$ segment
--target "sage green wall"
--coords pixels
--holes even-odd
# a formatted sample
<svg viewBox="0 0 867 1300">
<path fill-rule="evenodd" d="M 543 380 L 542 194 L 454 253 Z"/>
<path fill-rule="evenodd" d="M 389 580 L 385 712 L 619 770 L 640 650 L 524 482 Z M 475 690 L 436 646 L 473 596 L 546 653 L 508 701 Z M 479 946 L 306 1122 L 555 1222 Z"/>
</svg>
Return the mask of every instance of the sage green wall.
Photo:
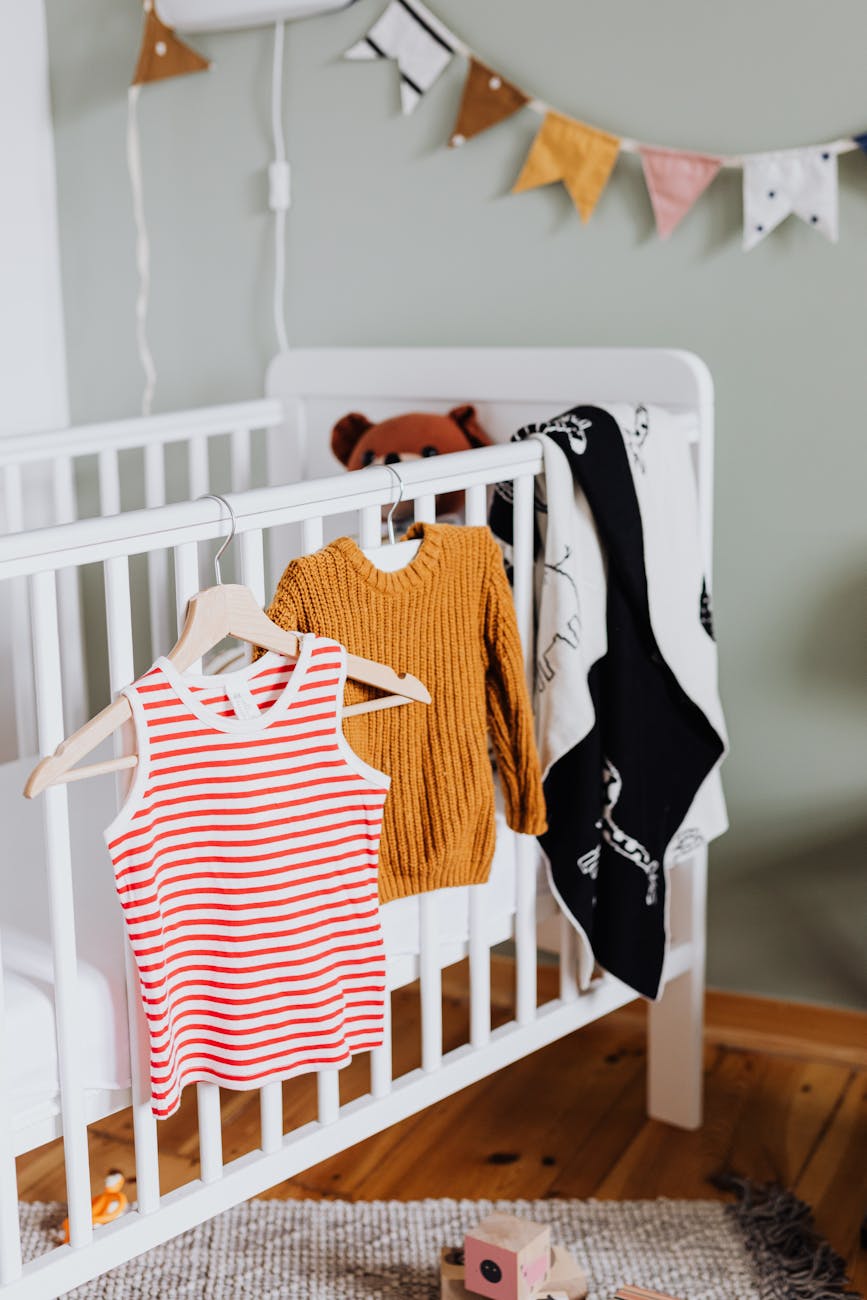
<svg viewBox="0 0 867 1300">
<path fill-rule="evenodd" d="M 363 0 L 344 12 L 295 24 L 288 30 L 286 111 L 294 193 L 289 235 L 288 302 L 291 340 L 297 344 L 654 344 L 693 348 L 715 375 L 718 400 L 716 612 L 733 753 L 725 770 L 733 830 L 713 849 L 709 976 L 714 984 L 785 996 L 864 1004 L 865 678 L 865 288 L 867 284 L 867 159 L 857 154 L 841 160 L 841 240 L 836 248 L 794 219 L 748 256 L 741 253 L 739 175 L 724 173 L 669 244 L 657 243 L 639 166 L 624 158 L 586 229 L 559 187 L 514 198 L 508 193 L 538 121 L 526 113 L 458 151 L 445 150 L 464 71 L 458 58 L 410 119 L 399 116 L 396 77 L 390 65 L 344 64 L 339 56 L 381 10 L 383 0 Z M 867 15 L 861 0 L 839 0 L 832 9 L 802 0 L 653 0 L 434 0 L 438 13 L 493 65 L 566 111 L 622 133 L 709 151 L 754 150 L 815 142 L 867 126 L 862 77 Z M 196 38 L 192 43 L 215 60 L 211 73 L 144 88 L 140 105 L 153 264 L 151 335 L 159 374 L 158 409 L 253 395 L 274 345 L 270 320 L 271 226 L 266 210 L 271 33 L 258 30 Z M 76 421 L 135 412 L 141 384 L 133 337 L 133 240 L 124 154 L 125 93 L 139 41 L 139 7 L 135 0 L 48 0 L 71 400 Z"/>
</svg>

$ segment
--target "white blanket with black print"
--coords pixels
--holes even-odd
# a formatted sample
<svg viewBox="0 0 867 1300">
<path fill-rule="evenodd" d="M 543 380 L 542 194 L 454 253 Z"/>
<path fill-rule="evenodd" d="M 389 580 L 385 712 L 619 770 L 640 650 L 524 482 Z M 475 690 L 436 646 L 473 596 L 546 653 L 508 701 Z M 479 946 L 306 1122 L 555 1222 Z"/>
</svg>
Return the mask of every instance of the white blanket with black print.
<svg viewBox="0 0 867 1300">
<path fill-rule="evenodd" d="M 535 707 L 550 829 L 541 838 L 553 893 L 581 935 L 579 977 L 586 987 L 595 961 L 647 997 L 658 996 L 667 943 L 667 869 L 672 861 L 723 832 L 728 826 L 718 767 L 728 745 L 717 685 L 717 658 L 701 555 L 696 485 L 691 452 L 692 417 L 655 407 L 578 407 L 556 420 L 521 430 L 515 437 L 537 436 L 543 448 L 545 475 L 537 488 Z M 498 490 L 491 509 L 491 526 L 508 550 L 511 543 L 511 502 Z"/>
</svg>

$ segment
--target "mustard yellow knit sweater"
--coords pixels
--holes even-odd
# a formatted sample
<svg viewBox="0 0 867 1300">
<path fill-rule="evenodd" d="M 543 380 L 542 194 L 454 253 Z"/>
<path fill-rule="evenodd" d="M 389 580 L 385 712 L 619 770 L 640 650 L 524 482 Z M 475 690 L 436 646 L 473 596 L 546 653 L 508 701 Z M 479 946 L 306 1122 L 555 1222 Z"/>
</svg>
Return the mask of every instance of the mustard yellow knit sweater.
<svg viewBox="0 0 867 1300">
<path fill-rule="evenodd" d="M 391 574 L 377 569 L 350 538 L 341 538 L 316 553 L 292 561 L 285 570 L 267 613 L 282 628 L 314 632 L 340 641 L 350 652 L 416 675 L 430 690 L 432 705 L 414 703 L 345 719 L 344 730 L 351 747 L 369 764 L 391 775 L 380 849 L 379 894 L 382 902 L 442 887 L 486 881 L 494 849 L 494 788 L 486 740 L 490 728 L 510 827 L 535 836 L 546 829 L 544 794 L 512 598 L 498 546 L 487 528 L 414 523 L 407 536 L 423 539 L 412 563 Z M 347 681 L 346 705 L 375 696 L 370 687 Z"/>
</svg>

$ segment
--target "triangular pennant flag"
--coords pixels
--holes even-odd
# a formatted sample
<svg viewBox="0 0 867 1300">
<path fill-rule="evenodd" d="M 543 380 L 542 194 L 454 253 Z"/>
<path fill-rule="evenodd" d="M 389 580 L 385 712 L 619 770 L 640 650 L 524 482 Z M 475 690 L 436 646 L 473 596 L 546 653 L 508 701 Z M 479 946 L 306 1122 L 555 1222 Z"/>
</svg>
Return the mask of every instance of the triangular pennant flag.
<svg viewBox="0 0 867 1300">
<path fill-rule="evenodd" d="M 147 0 L 145 7 L 145 23 L 139 55 L 132 81 L 133 86 L 205 70 L 210 67 L 210 62 L 179 39 L 173 30 L 162 22 L 157 15 L 152 0 Z"/>
<path fill-rule="evenodd" d="M 854 141 L 863 152 L 867 155 L 867 131 L 853 137 Z"/>
<path fill-rule="evenodd" d="M 351 60 L 393 59 L 399 69 L 402 111 L 405 115 L 411 113 L 424 93 L 430 88 L 454 55 L 453 37 L 427 10 L 414 7 L 410 0 L 392 0 L 388 7 L 364 38 L 346 51 L 344 57 Z"/>
<path fill-rule="evenodd" d="M 565 185 L 584 222 L 588 221 L 605 186 L 618 156 L 620 145 L 619 138 L 595 128 L 553 112 L 548 112 L 536 137 L 513 189 L 514 194 L 560 180 Z"/>
<path fill-rule="evenodd" d="M 659 238 L 666 240 L 716 176 L 722 164 L 722 159 L 713 156 L 646 146 L 639 147 L 646 182 L 656 221 Z"/>
<path fill-rule="evenodd" d="M 490 68 L 471 56 L 468 73 L 456 123 L 449 142 L 450 146 L 458 146 L 509 117 L 526 104 L 529 97 Z"/>
<path fill-rule="evenodd" d="M 743 247 L 750 250 L 792 212 L 825 235 L 832 243 L 838 239 L 838 195 L 837 154 L 831 149 L 819 146 L 752 155 L 745 158 L 743 175 L 744 219 Z"/>
</svg>

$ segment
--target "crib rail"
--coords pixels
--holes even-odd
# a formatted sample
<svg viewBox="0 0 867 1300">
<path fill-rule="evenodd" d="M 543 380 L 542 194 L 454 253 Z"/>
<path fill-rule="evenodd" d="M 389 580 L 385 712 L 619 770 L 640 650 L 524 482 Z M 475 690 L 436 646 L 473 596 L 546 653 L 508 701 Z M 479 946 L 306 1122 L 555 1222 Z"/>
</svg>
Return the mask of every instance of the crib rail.
<svg viewBox="0 0 867 1300">
<path fill-rule="evenodd" d="M 81 520 L 71 524 L 0 537 L 0 580 L 47 570 L 56 571 L 104 560 L 118 554 L 131 556 L 225 536 L 225 513 L 212 501 L 189 501 L 152 510 L 129 511 L 117 516 Z M 344 473 L 327 478 L 252 490 L 244 494 L 227 494 L 236 516 L 238 535 L 304 521 L 313 537 L 317 521 L 388 504 L 394 497 L 394 480 L 383 466 L 373 466 L 348 476 Z M 541 470 L 541 450 L 535 442 L 522 442 L 450 454 L 401 464 L 405 500 L 417 502 L 416 518 L 432 517 L 430 500 L 441 494 L 505 480 L 532 478 Z M 532 554 L 526 558 L 532 568 Z"/>
<path fill-rule="evenodd" d="M 189 499 L 211 491 L 244 491 L 269 477 L 266 432 L 283 421 L 283 404 L 277 399 L 263 399 L 174 413 L 78 426 L 42 433 L 0 435 L 0 534 L 70 523 L 82 517 L 119 514 L 123 508 L 162 506 L 180 491 Z M 10 634 L 7 652 L 14 683 L 17 753 L 32 753 L 36 736 L 28 720 L 34 713 L 28 595 L 21 583 L 10 585 L 8 604 Z M 65 659 L 65 723 L 70 729 L 84 720 L 87 704 L 80 686 L 84 679 L 81 595 L 74 574 L 64 574 L 59 580 L 61 602 L 60 625 L 68 647 Z M 153 644 L 164 644 L 169 630 L 169 577 L 164 555 L 157 552 L 148 557 L 148 605 Z"/>
<path fill-rule="evenodd" d="M 16 1209 L 10 1193 L 16 1182 L 7 1105 L 0 1105 L 0 1297 L 4 1300 L 38 1300 L 56 1295 L 332 1155 L 633 999 L 632 991 L 608 976 L 580 996 L 575 982 L 574 935 L 561 920 L 561 996 L 539 1007 L 537 993 L 536 853 L 534 840 L 509 834 L 517 866 L 512 932 L 517 957 L 514 1017 L 493 1031 L 491 1016 L 491 932 L 478 890 L 469 890 L 469 940 L 459 955 L 469 955 L 469 1041 L 444 1052 L 442 1008 L 444 950 L 438 933 L 433 894 L 419 898 L 420 947 L 416 970 L 420 981 L 421 1059 L 419 1069 L 394 1077 L 390 1023 L 383 1046 L 371 1054 L 370 1090 L 358 1099 L 342 1103 L 340 1073 L 323 1069 L 317 1076 L 318 1120 L 284 1132 L 281 1083 L 260 1089 L 261 1146 L 229 1162 L 224 1162 L 219 1088 L 197 1084 L 200 1176 L 175 1191 L 161 1195 L 157 1125 L 150 1112 L 147 1054 L 134 967 L 126 958 L 137 1202 L 132 1212 L 114 1224 L 94 1229 L 90 1218 L 90 1177 L 83 1081 L 77 1045 L 81 1026 L 71 874 L 68 789 L 59 785 L 43 796 L 48 905 L 51 911 L 62 1124 L 71 1241 L 23 1265 Z M 193 501 L 0 537 L 0 581 L 26 579 L 34 616 L 39 749 L 51 751 L 63 735 L 63 645 L 58 633 L 58 577 L 81 565 L 102 566 L 110 683 L 115 690 L 134 676 L 130 559 L 140 555 L 170 555 L 180 619 L 188 599 L 199 587 L 201 549 L 226 533 L 225 515 L 214 501 Z M 299 525 L 304 551 L 320 546 L 328 521 L 350 515 L 363 546 L 379 541 L 380 509 L 393 498 L 393 476 L 382 466 L 352 474 L 243 492 L 229 497 L 237 520 L 240 577 L 263 603 L 275 577 L 268 578 L 268 541 L 285 525 Z M 466 523 L 484 523 L 490 484 L 511 480 L 515 510 L 514 595 L 520 638 L 528 653 L 532 636 L 533 487 L 541 465 L 540 447 L 531 442 L 491 447 L 403 464 L 404 496 L 413 502 L 416 518 L 432 520 L 438 493 L 464 491 Z M 699 937 L 689 936 L 672 950 L 672 975 L 701 958 Z"/>
<path fill-rule="evenodd" d="M 240 431 L 270 428 L 281 421 L 283 412 L 282 404 L 277 399 L 258 399 L 250 401 L 163 414 L 82 425 L 41 433 L 0 435 L 0 465 L 32 463 L 61 456 L 74 458 L 110 449 L 115 451 L 208 437 Z"/>
</svg>

